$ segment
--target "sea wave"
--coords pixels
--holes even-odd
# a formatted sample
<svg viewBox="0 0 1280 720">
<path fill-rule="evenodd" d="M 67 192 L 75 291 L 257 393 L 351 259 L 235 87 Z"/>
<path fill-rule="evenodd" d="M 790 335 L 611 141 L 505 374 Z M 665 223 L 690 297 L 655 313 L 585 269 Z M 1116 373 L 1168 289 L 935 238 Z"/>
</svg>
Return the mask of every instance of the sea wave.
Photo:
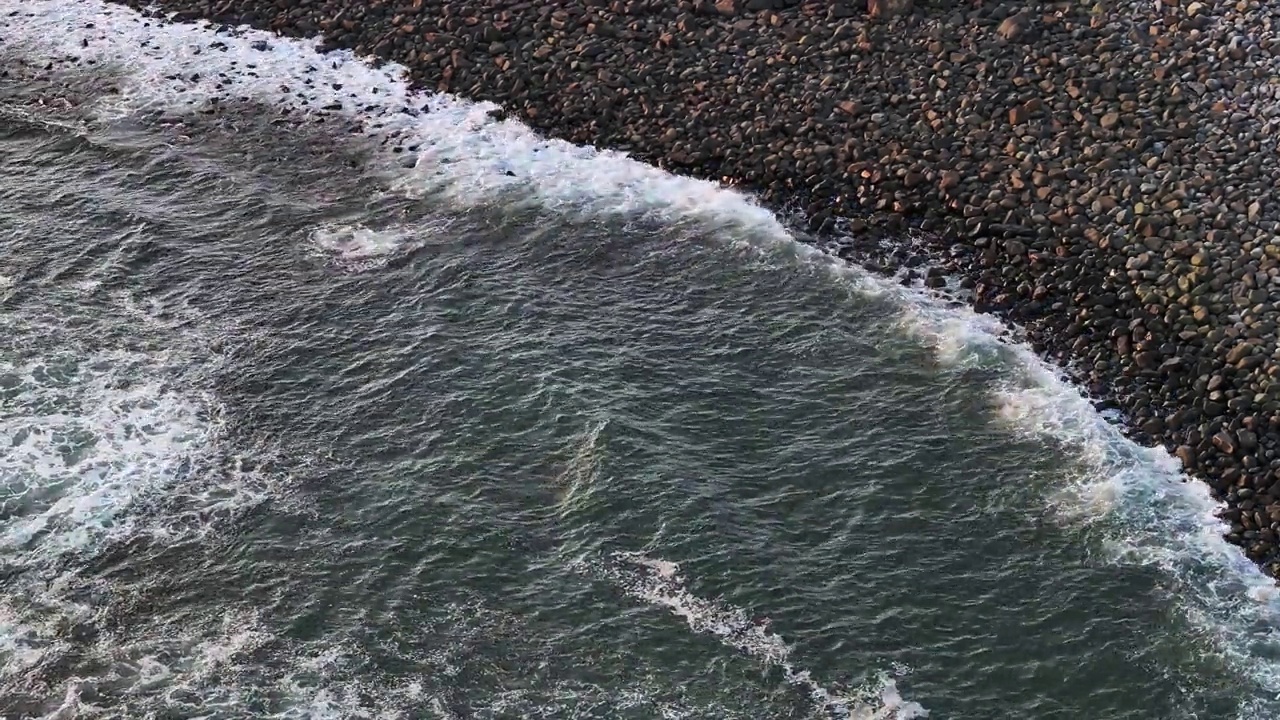
<svg viewBox="0 0 1280 720">
<path fill-rule="evenodd" d="M 803 690 L 822 717 L 850 720 L 905 720 L 928 717 L 928 711 L 918 703 L 903 700 L 894 678 L 887 672 L 878 673 L 873 683 L 847 691 L 837 692 L 815 680 L 810 671 L 796 664 L 792 657 L 792 650 L 783 637 L 771 630 L 767 621 L 754 617 L 745 609 L 717 600 L 700 597 L 691 592 L 678 563 L 636 552 L 620 552 L 613 555 L 608 561 L 594 564 L 579 561 L 579 570 L 612 581 L 630 596 L 654 606 L 664 608 L 685 621 L 692 632 L 712 635 L 723 644 L 754 659 L 766 666 L 780 668 L 788 683 Z"/>
<path fill-rule="evenodd" d="M 253 30 L 218 31 L 208 25 L 164 24 L 121 7 L 92 0 L 0 0 L 0 50 L 55 62 L 92 63 L 119 73 L 121 93 L 100 99 L 94 110 L 102 120 L 151 111 L 193 111 L 235 97 L 312 116 L 337 114 L 357 125 L 364 134 L 399 149 L 392 184 L 408 194 L 440 194 L 458 208 L 527 200 L 569 216 L 644 216 L 670 224 L 697 222 L 730 235 L 764 239 L 873 293 L 891 298 L 901 308 L 904 329 L 935 349 L 940 363 L 956 368 L 999 367 L 1006 378 L 994 392 L 1000 416 L 1012 431 L 1070 447 L 1085 471 L 1053 500 L 1066 519 L 1106 525 L 1111 561 L 1144 563 L 1160 567 L 1179 587 L 1174 600 L 1232 662 L 1255 680 L 1261 694 L 1280 695 L 1280 603 L 1272 582 L 1221 537 L 1223 525 L 1213 514 L 1215 506 L 1202 484 L 1188 482 L 1167 452 L 1133 444 L 1063 376 L 1010 336 L 1009 329 L 993 318 L 944 303 L 926 292 L 879 281 L 820 251 L 795 241 L 778 219 L 747 196 L 707 182 L 674 176 L 616 153 L 541 138 L 520 123 L 495 117 L 495 105 L 411 91 L 400 67 L 390 64 L 376 68 L 347 52 L 320 53 L 316 41 L 286 39 Z M 639 561 L 626 581 L 638 595 L 687 615 L 694 604 L 672 567 Z M 316 243 L 346 261 L 375 262 L 395 240 L 357 238 L 358 228 L 316 238 Z M 769 662 L 779 651 L 767 634 L 740 628 L 750 650 Z M 730 610 L 699 606 L 712 615 Z"/>
<path fill-rule="evenodd" d="M 895 297 L 902 307 L 901 327 L 933 349 L 940 363 L 955 370 L 983 367 L 999 371 L 992 392 L 998 418 L 1013 433 L 1059 446 L 1079 465 L 1073 482 L 1049 492 L 1051 507 L 1065 521 L 1101 529 L 1103 561 L 1157 567 L 1172 584 L 1171 600 L 1190 623 L 1234 667 L 1253 681 L 1259 694 L 1240 709 L 1242 719 L 1274 717 L 1280 712 L 1280 597 L 1273 581 L 1222 536 L 1229 528 L 1215 513 L 1222 506 L 1212 499 L 1207 486 L 1186 476 L 1177 460 L 1164 449 L 1142 446 L 1127 438 L 1117 420 L 1104 416 L 1062 370 L 1048 364 L 997 318 L 945 303 L 921 288 L 899 287 L 884 283 L 885 293 Z"/>
<path fill-rule="evenodd" d="M 642 216 L 680 224 L 693 219 L 718 227 L 785 232 L 774 215 L 745 196 L 712 183 L 673 175 L 618 153 L 542 138 L 519 122 L 494 118 L 495 104 L 465 101 L 445 94 L 425 95 L 410 88 L 403 67 L 391 63 L 376 68 L 347 51 L 320 53 L 317 40 L 285 39 L 269 33 L 243 28 L 222 32 L 207 24 L 163 23 L 121 6 L 93 0 L 2 0 L 0 8 L 0 52 L 18 53 L 28 60 L 88 66 L 118 73 L 119 92 L 98 98 L 93 110 L 101 120 L 141 114 L 193 112 L 235 98 L 302 115 L 337 115 L 354 123 L 366 136 L 399 148 L 395 186 L 411 194 L 440 193 L 459 209 L 525 197 L 564 214 Z"/>
<path fill-rule="evenodd" d="M 107 352 L 84 357 L 50 356 L 20 364 L 0 363 L 5 401 L 0 417 L 0 440 L 9 450 L 0 460 L 0 477 L 4 477 L 4 519 L 0 526 L 0 545 L 7 564 L 48 563 L 54 555 L 91 550 L 109 539 L 131 534 L 136 520 L 125 513 L 140 495 L 177 479 L 191 455 L 207 444 L 215 429 L 203 397 L 185 396 L 166 387 L 156 372 L 163 360 L 141 353 Z"/>
<path fill-rule="evenodd" d="M 7 344 L 0 364 L 0 458 L 0 688 L 0 696 L 13 703 L 66 702 L 75 695 L 74 688 L 46 688 L 49 671 L 77 658 L 85 640 L 99 634 L 134 586 L 110 582 L 85 569 L 100 561 L 110 562 L 119 548 L 156 553 L 180 545 L 208 541 L 271 496 L 279 497 L 284 485 L 247 458 L 263 461 L 267 448 L 230 446 L 224 413 L 218 398 L 203 381 L 220 360 L 203 342 L 194 350 L 178 332 L 167 332 L 163 349 L 86 348 L 82 331 L 49 326 L 50 318 L 11 311 L 0 323 Z M 120 297 L 118 309 L 137 337 L 170 327 L 137 298 Z M 145 682 L 151 668 L 135 668 Z M 99 338 L 111 334 L 97 327 Z"/>
</svg>

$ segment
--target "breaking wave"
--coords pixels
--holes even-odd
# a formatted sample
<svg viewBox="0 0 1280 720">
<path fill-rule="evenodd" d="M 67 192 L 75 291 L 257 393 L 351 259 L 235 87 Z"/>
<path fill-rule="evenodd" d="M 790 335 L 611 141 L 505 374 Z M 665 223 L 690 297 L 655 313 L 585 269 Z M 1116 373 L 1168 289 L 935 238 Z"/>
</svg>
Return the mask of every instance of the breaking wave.
<svg viewBox="0 0 1280 720">
<path fill-rule="evenodd" d="M 244 28 L 222 33 L 207 26 L 166 24 L 96 0 L 0 1 L 0 51 L 76 65 L 92 63 L 119 73 L 120 92 L 97 100 L 93 109 L 102 120 L 155 111 L 193 111 L 232 97 L 315 116 L 336 114 L 355 124 L 367 137 L 402 150 L 392 172 L 394 188 L 410 194 L 439 194 L 461 209 L 485 203 L 530 201 L 567 216 L 641 215 L 674 225 L 696 222 L 786 244 L 801 261 L 816 262 L 871 292 L 894 299 L 903 315 L 903 328 L 933 346 L 941 363 L 954 367 L 1002 367 L 1007 377 L 995 396 L 1000 416 L 1012 430 L 1070 447 L 1083 469 L 1076 484 L 1059 492 L 1057 505 L 1074 520 L 1107 525 L 1112 561 L 1156 565 L 1178 584 L 1175 601 L 1265 693 L 1280 695 L 1280 602 L 1272 582 L 1220 536 L 1224 528 L 1204 487 L 1186 480 L 1166 451 L 1137 446 L 1100 415 L 1075 387 L 1009 335 L 997 320 L 939 302 L 926 293 L 882 283 L 816 250 L 794 243 L 776 217 L 744 196 L 707 182 L 677 177 L 614 153 L 542 138 L 517 122 L 494 118 L 495 105 L 413 92 L 395 64 L 375 68 L 347 52 L 319 53 L 316 41 L 289 40 Z M 57 552 L 92 544 L 133 522 L 118 516 L 140 490 L 166 483 L 183 456 L 208 440 L 212 419 L 201 400 L 144 383 L 120 389 L 91 363 L 67 372 L 81 380 L 94 411 L 74 418 L 41 406 L 43 394 L 63 392 L 35 366 L 10 369 L 16 393 L 27 393 L 32 409 L 0 427 L 18 451 L 3 467 L 9 489 L 0 544 L 22 556 L 40 539 Z M 638 556 L 622 556 L 605 572 L 628 593 L 683 617 L 693 631 L 708 633 L 765 664 L 783 668 L 790 681 L 807 689 L 816 704 L 851 717 L 913 717 L 924 710 L 897 697 L 891 681 L 881 688 L 877 705 L 833 695 L 792 664 L 782 638 L 751 622 L 743 611 L 690 595 L 675 565 Z M 317 229 L 312 242 L 344 269 L 359 271 L 380 267 L 412 241 L 406 233 L 341 225 Z M 565 509 L 591 487 L 593 433 L 565 476 Z M 28 652 L 13 639 L 0 641 L 21 666 Z M 0 613 L 0 628 L 14 626 Z"/>
</svg>

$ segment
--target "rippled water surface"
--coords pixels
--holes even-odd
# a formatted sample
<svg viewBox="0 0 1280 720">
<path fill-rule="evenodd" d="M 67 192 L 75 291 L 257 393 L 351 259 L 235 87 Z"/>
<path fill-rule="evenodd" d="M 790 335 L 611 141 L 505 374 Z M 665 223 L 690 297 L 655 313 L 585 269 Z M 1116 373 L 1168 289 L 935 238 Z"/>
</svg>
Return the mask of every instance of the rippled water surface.
<svg viewBox="0 0 1280 720">
<path fill-rule="evenodd" d="M 351 115 L 301 121 L 229 90 L 217 108 L 156 104 L 120 111 L 134 69 L 45 64 L 31 28 L 74 12 L 57 1 L 7 19 L 0 98 L 0 712 L 10 717 L 1187 718 L 1273 717 L 1274 596 L 1216 536 L 1203 495 L 1187 488 L 1161 455 L 1131 446 L 1070 389 L 985 321 L 806 250 L 763 210 L 728 192 L 556 146 L 524 146 L 520 128 L 442 120 L 434 151 L 350 131 Z M 212 32 L 191 30 L 182 42 L 209 43 Z"/>
</svg>

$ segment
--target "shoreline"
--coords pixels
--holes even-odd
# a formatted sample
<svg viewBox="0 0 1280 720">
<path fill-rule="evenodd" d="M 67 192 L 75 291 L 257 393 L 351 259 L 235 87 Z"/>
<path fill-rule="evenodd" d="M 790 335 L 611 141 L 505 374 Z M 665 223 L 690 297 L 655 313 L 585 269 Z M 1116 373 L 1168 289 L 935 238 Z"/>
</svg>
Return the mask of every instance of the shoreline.
<svg viewBox="0 0 1280 720">
<path fill-rule="evenodd" d="M 811 231 L 843 258 L 884 270 L 932 263 L 957 280 L 974 308 L 1018 323 L 1035 352 L 1066 369 L 1100 405 L 1122 410 L 1133 440 L 1166 447 L 1226 505 L 1227 537 L 1273 577 L 1280 577 L 1280 352 L 1275 341 L 1280 311 L 1280 202 L 1271 201 L 1280 179 L 1275 139 L 1280 130 L 1280 42 L 1261 27 L 1268 12 L 1255 0 L 1154 6 L 1153 2 L 982 4 L 948 11 L 924 6 L 901 18 L 868 18 L 861 6 L 781 0 L 590 0 L 574 3 L 335 0 L 316 10 L 249 0 L 111 0 L 141 10 L 156 6 L 180 19 L 245 24 L 291 36 L 324 36 L 325 46 L 376 55 L 408 67 L 415 87 L 494 102 L 542 135 L 615 150 L 678 174 L 725 182 L 754 195 L 766 208 L 802 215 Z M 868 241 L 910 232 L 919 238 L 882 257 Z M 929 270 L 924 284 L 939 286 L 944 275 Z"/>
</svg>

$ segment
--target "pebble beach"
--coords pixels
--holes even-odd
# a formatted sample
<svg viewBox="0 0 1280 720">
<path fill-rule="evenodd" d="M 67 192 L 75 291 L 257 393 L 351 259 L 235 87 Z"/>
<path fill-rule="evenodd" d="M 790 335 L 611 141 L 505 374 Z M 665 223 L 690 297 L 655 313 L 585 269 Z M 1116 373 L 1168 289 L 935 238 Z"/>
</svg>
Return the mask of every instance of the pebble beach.
<svg viewBox="0 0 1280 720">
<path fill-rule="evenodd" d="M 1280 575 L 1280 384 L 1276 330 L 1280 315 L 1280 163 L 1275 150 L 1280 111 L 1280 11 L 1255 1 L 923 2 L 752 0 L 592 0 L 560 1 L 449 0 L 161 0 L 125 3 L 185 19 L 254 26 L 403 64 L 418 87 L 498 103 L 502 113 L 552 137 L 617 150 L 674 172 L 734 185 L 806 226 L 812 241 L 851 261 L 928 285 L 1016 323 L 1036 350 L 1064 366 L 1102 407 L 1119 410 L 1134 440 L 1167 448 L 1223 502 L 1229 539 L 1273 576 Z"/>
</svg>

